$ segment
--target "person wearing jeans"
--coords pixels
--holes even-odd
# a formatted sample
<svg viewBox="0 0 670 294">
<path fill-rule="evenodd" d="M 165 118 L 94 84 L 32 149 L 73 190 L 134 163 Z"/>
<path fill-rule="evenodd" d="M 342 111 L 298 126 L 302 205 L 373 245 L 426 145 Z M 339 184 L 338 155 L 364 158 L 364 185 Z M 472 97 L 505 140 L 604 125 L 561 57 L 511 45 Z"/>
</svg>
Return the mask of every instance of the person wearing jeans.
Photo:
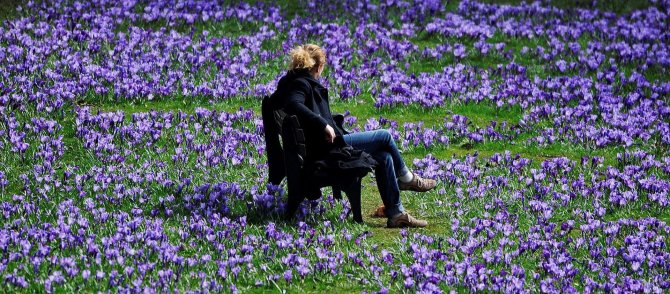
<svg viewBox="0 0 670 294">
<path fill-rule="evenodd" d="M 343 136 L 346 143 L 356 148 L 364 151 L 370 154 L 379 164 L 375 172 L 377 185 L 383 200 L 384 206 L 384 214 L 387 216 L 396 216 L 404 211 L 400 198 L 400 190 L 411 190 L 423 192 L 432 189 L 435 185 L 434 180 L 427 180 L 413 175 L 406 166 L 395 143 L 389 131 L 383 129 L 377 130 L 347 134 Z"/>
<path fill-rule="evenodd" d="M 378 163 L 375 173 L 377 185 L 384 205 L 384 214 L 387 218 L 387 227 L 426 227 L 427 221 L 417 219 L 405 212 L 400 199 L 400 190 L 407 190 L 426 192 L 436 187 L 436 181 L 429 179 L 424 179 L 410 172 L 406 166 L 390 133 L 386 130 L 377 130 L 346 134 L 333 120 L 329 105 L 327 90 L 315 79 L 322 74 L 325 63 L 325 54 L 319 46 L 312 44 L 307 44 L 294 48 L 291 52 L 291 66 L 287 74 L 279 80 L 277 89 L 271 98 L 276 107 L 284 109 L 287 114 L 296 115 L 306 132 L 305 137 L 308 150 L 327 150 L 328 144 L 332 144 L 337 136 L 342 136 L 345 142 L 355 148 L 369 153 Z"/>
</svg>

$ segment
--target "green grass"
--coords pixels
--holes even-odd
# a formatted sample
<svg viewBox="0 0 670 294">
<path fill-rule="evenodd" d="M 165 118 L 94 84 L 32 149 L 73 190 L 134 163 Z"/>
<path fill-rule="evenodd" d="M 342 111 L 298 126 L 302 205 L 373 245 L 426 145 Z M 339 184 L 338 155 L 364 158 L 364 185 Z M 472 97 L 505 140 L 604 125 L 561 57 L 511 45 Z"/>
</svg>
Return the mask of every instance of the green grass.
<svg viewBox="0 0 670 294">
<path fill-rule="evenodd" d="M 214 109 L 227 112 L 235 112 L 241 108 L 246 109 L 253 109 L 254 113 L 260 115 L 260 98 L 250 97 L 244 98 L 238 97 L 222 100 L 213 100 L 209 98 L 199 97 L 181 100 L 177 99 L 141 100 L 134 100 L 127 102 L 107 102 L 92 104 L 83 103 L 81 106 L 90 106 L 95 111 L 107 112 L 114 111 L 123 111 L 129 118 L 133 113 L 146 112 L 153 110 L 162 111 L 177 111 L 193 114 L 196 108 L 203 108 Z"/>
<path fill-rule="evenodd" d="M 368 90 L 364 93 L 347 101 L 332 99 L 332 109 L 335 114 L 349 111 L 358 118 L 358 127 L 362 127 L 369 118 L 384 118 L 396 121 L 399 125 L 422 122 L 427 127 L 440 127 L 455 114 L 468 117 L 471 128 L 485 128 L 492 122 L 518 124 L 526 110 L 516 106 L 499 109 L 487 102 L 477 103 L 451 102 L 444 106 L 427 109 L 414 105 L 399 107 L 373 107 L 374 97 Z M 473 199 L 456 197 L 458 186 L 441 183 L 439 188 L 445 188 L 445 195 L 434 191 L 427 193 L 402 192 L 404 205 L 415 216 L 427 219 L 431 225 L 425 229 L 409 230 L 438 238 L 452 235 L 450 223 L 453 219 L 467 220 L 495 213 L 499 208 L 484 208 L 494 199 L 501 199 L 510 206 L 509 211 L 516 214 L 512 223 L 525 232 L 536 220 L 537 215 L 526 210 L 510 193 L 511 188 L 499 195 L 487 190 L 482 197 Z M 527 142 L 536 133 L 525 133 L 510 141 L 489 141 L 474 143 L 462 140 L 431 147 L 410 147 L 403 151 L 403 156 L 410 167 L 413 160 L 431 154 L 440 159 L 462 158 L 477 153 L 481 159 L 507 151 L 532 160 L 530 168 L 538 168 L 542 161 L 558 157 L 565 157 L 577 161 L 586 156 L 604 157 L 604 166 L 617 166 L 616 154 L 627 150 L 622 147 L 614 146 L 598 149 L 567 142 L 560 142 L 541 146 Z M 101 95 L 88 94 L 77 98 L 77 106 L 90 106 L 92 113 L 100 112 L 123 111 L 128 121 L 135 114 L 154 110 L 193 113 L 199 107 L 229 112 L 251 108 L 256 115 L 260 115 L 260 97 L 239 96 L 225 99 L 217 97 L 187 97 L 176 95 L 168 97 L 120 99 Z M 161 151 L 176 148 L 173 131 L 153 144 L 146 146 L 135 146 L 128 157 L 128 164 L 138 166 L 147 161 L 154 163 L 150 168 L 168 174 L 170 178 L 179 178 L 180 173 L 194 171 L 192 186 L 241 179 L 257 179 L 262 172 L 251 166 L 231 167 L 219 166 L 209 169 L 197 165 L 195 157 L 189 158 L 184 166 L 170 165 L 170 153 Z M 354 233 L 373 232 L 363 246 L 367 249 L 374 245 L 398 252 L 399 256 L 409 259 L 406 248 L 402 247 L 399 231 L 385 228 L 385 219 L 369 217 L 381 202 L 374 179 L 369 176 L 364 179 L 362 201 L 365 224 L 359 225 L 348 221 L 334 224 L 337 230 L 346 229 Z M 76 137 L 75 121 L 71 115 L 55 116 L 60 125 L 66 152 L 57 162 L 57 176 L 62 176 L 65 169 L 77 166 L 83 171 L 110 165 L 85 147 L 81 139 Z M 252 287 L 254 281 L 240 281 L 248 287 L 245 291 L 262 293 L 284 289 L 290 292 L 320 293 L 332 291 L 339 292 L 358 292 L 366 287 L 353 280 L 325 275 L 315 278 L 309 278 L 298 284 L 277 283 L 276 287 Z M 410 73 L 431 73 L 458 62 L 482 69 L 486 69 L 509 61 L 497 54 L 481 55 L 473 52 L 466 59 L 457 61 L 450 55 L 436 61 L 416 56 L 407 57 Z M 507 50 L 512 50 L 516 63 L 526 66 L 529 77 L 538 76 L 542 78 L 558 74 L 534 57 L 519 55 L 521 48 L 548 44 L 546 39 L 508 38 L 498 31 L 488 43 L 505 42 Z M 209 37 L 235 38 L 258 31 L 262 24 L 251 24 L 228 20 L 221 22 L 199 22 L 192 26 L 181 24 L 173 28 L 182 33 L 194 32 L 194 38 L 203 37 L 203 31 L 209 31 Z M 30 137 L 32 145 L 24 157 L 4 149 L 0 154 L 3 171 L 16 177 L 32 173 L 31 156 L 35 155 L 37 139 Z M 609 205 L 607 219 L 654 217 L 670 223 L 670 211 L 656 207 L 648 209 L 634 203 L 628 208 L 619 210 Z M 233 216 L 248 215 L 251 223 L 248 229 L 260 235 L 264 225 L 271 221 L 277 222 L 282 230 L 295 232 L 295 224 L 282 222 L 277 216 L 269 216 L 248 211 L 243 202 L 231 208 Z M 173 193 L 169 188 L 151 186 L 148 198 L 127 199 L 121 203 L 108 203 L 105 207 L 108 212 L 129 211 L 142 200 L 148 208 L 161 208 L 157 199 Z M 460 43 L 472 47 L 474 40 L 466 38 L 448 38 L 422 33 L 410 40 L 421 49 L 447 43 Z M 574 209 L 594 209 L 592 199 L 579 199 L 556 209 L 550 221 L 558 223 L 572 218 Z M 165 220 L 163 226 L 173 242 L 178 242 L 177 230 L 189 212 L 176 206 L 173 217 L 169 217 L 163 212 L 158 216 Z M 619 13 L 624 13 L 650 5 L 647 1 L 617 1 L 597 1 L 598 8 Z M 283 61 L 271 61 L 265 66 L 254 82 L 267 82 L 283 71 Z M 188 256 L 217 252 L 212 246 L 203 240 L 198 240 L 182 253 Z M 8 187 L 0 192 L 2 202 L 10 199 L 15 194 L 29 197 L 19 181 L 13 179 Z M 287 1 L 279 3 L 285 15 L 308 15 L 304 9 L 304 2 Z M 152 22 L 122 23 L 116 31 L 126 31 L 132 26 L 159 31 L 167 24 L 163 21 Z M 46 203 L 41 209 L 53 211 L 61 200 L 72 199 L 80 204 L 84 200 L 73 191 L 58 193 L 59 198 Z M 0 4 L 0 20 L 11 18 L 19 1 L 3 0 Z M 652 68 L 644 73 L 650 80 L 668 80 L 669 76 L 665 68 Z M 556 0 L 551 2 L 559 7 L 590 7 L 591 1 Z M 669 155 L 659 146 L 649 146 L 637 141 L 635 148 L 658 152 L 657 158 Z M 536 254 L 526 256 L 521 261 L 528 270 L 533 269 L 540 257 Z M 276 38 L 262 45 L 268 48 L 279 48 L 286 33 L 280 32 Z M 27 221 L 39 223 L 56 221 L 52 212 Z M 111 224 L 96 228 L 102 236 L 112 234 L 116 228 Z M 330 220 L 335 219 L 342 206 L 337 203 L 324 217 Z M 17 114 L 25 121 L 41 114 L 29 111 Z M 187 279 L 180 287 L 198 287 L 198 279 Z M 344 241 L 340 249 L 355 252 L 359 249 Z M 448 11 L 456 11 L 458 2 L 448 0 L 446 7 Z M 491 168 L 486 175 L 504 175 L 507 171 Z M 258 147 L 243 143 L 240 148 L 253 151 Z M 111 188 L 107 188 L 91 198 L 110 194 Z M 323 218 L 306 220 L 317 227 Z M 90 288 L 85 291 L 104 290 L 105 284 Z M 41 284 L 27 290 L 33 292 L 43 291 Z M 584 46 L 591 38 L 584 35 L 579 41 Z M 204 80 L 211 77 L 206 71 L 197 75 Z M 625 72 L 630 73 L 635 69 L 635 65 L 626 65 Z M 540 126 L 547 127 L 552 125 L 551 120 L 544 120 Z M 61 290 L 69 292 L 78 290 L 68 285 Z M 72 114 L 74 106 L 67 106 L 64 113 Z M 248 186 L 261 184 L 247 180 L 243 183 Z M 195 142 L 208 140 L 201 133 Z M 237 127 L 252 128 L 251 122 Z M 513 188 L 522 188 L 520 183 L 512 183 Z M 259 155 L 255 160 L 262 162 L 265 158 Z M 361 271 L 355 267 L 344 271 Z M 571 176 L 576 177 L 578 172 L 575 168 Z M 83 190 L 92 191 L 92 187 L 86 186 Z M 584 250 L 576 252 L 585 255 L 589 254 Z M 507 3 L 518 3 L 522 1 L 503 1 Z M 160 168 L 156 163 L 168 163 Z M 273 269 L 280 272 L 281 265 Z M 261 261 L 264 256 L 254 256 Z M 458 201 L 461 207 L 453 206 Z"/>
<path fill-rule="evenodd" d="M 16 14 L 16 8 L 22 4 L 22 1 L 18 0 L 0 0 L 0 22 L 4 22 L 5 20 L 13 18 Z"/>
</svg>

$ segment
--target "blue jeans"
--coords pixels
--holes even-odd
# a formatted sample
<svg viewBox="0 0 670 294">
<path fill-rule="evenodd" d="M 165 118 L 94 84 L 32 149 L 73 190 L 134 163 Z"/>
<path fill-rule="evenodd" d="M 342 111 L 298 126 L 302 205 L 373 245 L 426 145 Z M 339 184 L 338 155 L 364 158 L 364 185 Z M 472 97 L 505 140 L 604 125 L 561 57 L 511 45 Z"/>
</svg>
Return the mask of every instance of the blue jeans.
<svg viewBox="0 0 670 294">
<path fill-rule="evenodd" d="M 400 200 L 400 192 L 398 187 L 397 178 L 404 175 L 409 171 L 405 164 L 389 131 L 381 129 L 381 130 L 368 131 L 348 134 L 343 136 L 344 141 L 355 148 L 362 150 L 370 154 L 379 164 L 375 171 L 376 182 L 383 202 L 385 206 L 385 214 L 388 218 L 404 211 L 403 207 Z"/>
</svg>

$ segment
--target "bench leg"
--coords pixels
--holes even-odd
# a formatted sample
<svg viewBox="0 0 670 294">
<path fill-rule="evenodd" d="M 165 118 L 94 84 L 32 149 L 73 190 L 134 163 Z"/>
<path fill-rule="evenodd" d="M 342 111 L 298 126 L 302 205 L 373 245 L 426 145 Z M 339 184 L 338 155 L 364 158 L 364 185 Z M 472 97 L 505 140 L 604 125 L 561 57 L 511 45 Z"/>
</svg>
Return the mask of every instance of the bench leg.
<svg viewBox="0 0 670 294">
<path fill-rule="evenodd" d="M 289 194 L 288 200 L 286 205 L 284 218 L 288 221 L 292 220 L 297 210 L 304 199 L 298 196 L 291 196 L 291 194 Z"/>
<path fill-rule="evenodd" d="M 350 204 L 353 215 L 353 220 L 358 223 L 363 223 L 361 208 L 361 179 L 359 179 L 351 185 L 345 192 Z"/>
<path fill-rule="evenodd" d="M 342 199 L 341 190 L 339 187 L 332 187 L 333 192 L 333 196 L 335 200 L 340 200 Z"/>
<path fill-rule="evenodd" d="M 284 215 L 285 220 L 290 221 L 294 216 L 297 210 L 304 199 L 305 198 L 302 190 L 300 186 L 298 185 L 295 173 L 288 173 L 287 183 L 288 193 L 288 197 L 285 209 L 285 217 Z"/>
</svg>

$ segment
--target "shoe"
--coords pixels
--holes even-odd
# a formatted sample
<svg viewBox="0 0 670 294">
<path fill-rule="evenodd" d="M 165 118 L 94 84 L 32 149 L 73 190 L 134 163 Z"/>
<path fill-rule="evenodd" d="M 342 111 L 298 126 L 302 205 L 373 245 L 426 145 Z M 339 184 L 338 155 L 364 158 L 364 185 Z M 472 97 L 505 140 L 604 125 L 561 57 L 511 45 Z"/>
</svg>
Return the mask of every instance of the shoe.
<svg viewBox="0 0 670 294">
<path fill-rule="evenodd" d="M 387 228 L 392 228 L 413 227 L 413 228 L 420 227 L 426 227 L 428 223 L 424 220 L 420 220 L 413 217 L 407 213 L 405 211 L 399 215 L 395 217 L 387 219 Z"/>
<path fill-rule="evenodd" d="M 415 174 L 412 179 L 412 180 L 406 183 L 402 182 L 403 181 L 398 181 L 398 186 L 400 190 L 409 190 L 419 192 L 425 192 L 431 190 L 436 187 L 436 181 L 431 179 L 426 179 L 422 178 Z"/>
<path fill-rule="evenodd" d="M 375 211 L 372 215 L 372 217 L 379 218 L 385 217 L 385 207 L 384 205 L 380 205 Z"/>
</svg>

